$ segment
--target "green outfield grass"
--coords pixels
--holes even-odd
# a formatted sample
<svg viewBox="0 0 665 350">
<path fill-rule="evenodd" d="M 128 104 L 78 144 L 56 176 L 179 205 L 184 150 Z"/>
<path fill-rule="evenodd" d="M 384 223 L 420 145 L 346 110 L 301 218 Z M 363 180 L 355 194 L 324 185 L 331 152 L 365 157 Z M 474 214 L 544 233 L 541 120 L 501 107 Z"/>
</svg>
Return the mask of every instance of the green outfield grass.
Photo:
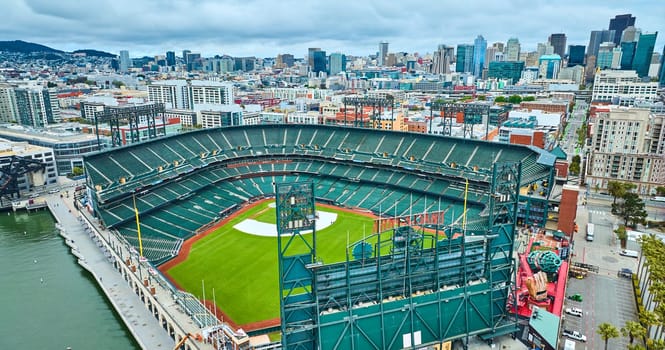
<svg viewBox="0 0 665 350">
<path fill-rule="evenodd" d="M 269 201 L 237 216 L 224 226 L 194 244 L 187 260 L 168 270 L 168 274 L 184 289 L 197 296 L 202 297 L 202 281 L 205 281 L 205 293 L 206 299 L 212 300 L 214 291 L 217 304 L 233 321 L 240 325 L 279 317 L 279 295 L 277 255 L 277 239 L 273 237 L 263 237 L 243 233 L 234 229 L 234 225 L 247 218 L 265 222 L 275 222 L 275 208 L 268 208 Z M 363 216 L 327 208 L 316 208 L 319 210 L 337 213 L 337 221 L 332 225 L 317 232 L 317 254 L 325 263 L 340 262 L 346 259 L 347 231 L 350 243 L 362 239 L 364 234 L 368 235 L 372 232 L 373 219 Z M 272 219 L 268 216 L 272 213 Z"/>
</svg>

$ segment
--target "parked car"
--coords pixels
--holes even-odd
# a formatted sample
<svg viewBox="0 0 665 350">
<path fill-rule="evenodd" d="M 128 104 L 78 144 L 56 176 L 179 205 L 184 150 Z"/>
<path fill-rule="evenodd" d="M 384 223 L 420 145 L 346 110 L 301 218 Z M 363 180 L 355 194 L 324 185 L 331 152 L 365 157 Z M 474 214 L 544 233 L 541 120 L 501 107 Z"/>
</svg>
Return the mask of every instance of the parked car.
<svg viewBox="0 0 665 350">
<path fill-rule="evenodd" d="M 578 294 L 569 295 L 567 298 L 570 300 L 581 302 L 583 301 L 583 299 L 582 295 L 577 293 Z"/>
<path fill-rule="evenodd" d="M 583 342 L 586 342 L 586 336 L 577 331 L 568 330 L 564 329 L 563 331 L 563 335 L 569 338 Z"/>
<path fill-rule="evenodd" d="M 619 277 L 632 278 L 633 273 L 631 269 L 627 268 L 622 268 L 622 269 L 618 271 L 617 276 Z"/>
<path fill-rule="evenodd" d="M 570 307 L 572 308 L 567 308 L 565 309 L 565 313 L 575 316 L 581 317 L 582 315 L 583 317 L 583 310 L 575 307 Z"/>
<path fill-rule="evenodd" d="M 624 249 L 619 252 L 619 254 L 622 256 L 636 258 L 640 257 L 639 256 L 638 252 L 636 251 Z"/>
</svg>

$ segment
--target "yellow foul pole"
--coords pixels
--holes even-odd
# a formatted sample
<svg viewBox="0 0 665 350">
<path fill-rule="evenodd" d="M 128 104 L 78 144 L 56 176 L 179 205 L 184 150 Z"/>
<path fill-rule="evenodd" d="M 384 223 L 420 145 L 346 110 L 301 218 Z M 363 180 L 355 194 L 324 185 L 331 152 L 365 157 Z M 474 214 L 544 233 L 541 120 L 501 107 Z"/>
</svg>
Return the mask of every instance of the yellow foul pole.
<svg viewBox="0 0 665 350">
<path fill-rule="evenodd" d="M 467 203 L 468 189 L 469 183 L 467 178 L 466 180 L 464 198 L 463 220 L 463 230 L 467 229 L 466 228 L 467 207 Z"/>
<path fill-rule="evenodd" d="M 142 248 L 142 243 L 140 227 L 139 218 L 139 213 L 136 204 L 135 195 L 133 195 L 133 203 L 137 227 L 138 238 L 139 246 L 139 251 L 140 257 L 143 257 Z"/>
</svg>

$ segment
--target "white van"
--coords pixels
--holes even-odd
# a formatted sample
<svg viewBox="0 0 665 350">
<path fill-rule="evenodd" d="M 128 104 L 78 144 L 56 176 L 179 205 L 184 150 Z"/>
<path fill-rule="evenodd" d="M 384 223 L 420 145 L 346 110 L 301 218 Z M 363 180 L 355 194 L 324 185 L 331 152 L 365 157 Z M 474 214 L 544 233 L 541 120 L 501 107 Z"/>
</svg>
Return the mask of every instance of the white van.
<svg viewBox="0 0 665 350">
<path fill-rule="evenodd" d="M 638 252 L 636 251 L 624 249 L 619 252 L 620 255 L 623 256 L 627 257 L 638 258 L 639 256 Z"/>
<path fill-rule="evenodd" d="M 586 240 L 589 241 L 593 241 L 594 239 L 595 229 L 595 225 L 592 223 L 588 223 L 587 225 Z"/>
</svg>

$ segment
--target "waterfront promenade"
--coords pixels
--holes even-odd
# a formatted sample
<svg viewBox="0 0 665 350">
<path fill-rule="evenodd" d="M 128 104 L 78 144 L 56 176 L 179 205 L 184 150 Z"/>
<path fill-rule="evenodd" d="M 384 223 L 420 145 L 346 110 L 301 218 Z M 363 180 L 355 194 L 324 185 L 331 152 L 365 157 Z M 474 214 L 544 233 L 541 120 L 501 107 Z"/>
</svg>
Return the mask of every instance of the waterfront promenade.
<svg viewBox="0 0 665 350">
<path fill-rule="evenodd" d="M 128 283 L 116 269 L 102 249 L 91 239 L 88 228 L 79 219 L 79 214 L 73 207 L 72 201 L 67 198 L 61 198 L 57 193 L 46 197 L 49 209 L 58 223 L 58 227 L 67 245 L 72 249 L 72 253 L 79 258 L 79 264 L 92 274 L 101 288 L 140 346 L 144 349 L 171 349 L 175 346 L 175 342 L 159 324 L 153 315 L 144 305 Z"/>
</svg>

